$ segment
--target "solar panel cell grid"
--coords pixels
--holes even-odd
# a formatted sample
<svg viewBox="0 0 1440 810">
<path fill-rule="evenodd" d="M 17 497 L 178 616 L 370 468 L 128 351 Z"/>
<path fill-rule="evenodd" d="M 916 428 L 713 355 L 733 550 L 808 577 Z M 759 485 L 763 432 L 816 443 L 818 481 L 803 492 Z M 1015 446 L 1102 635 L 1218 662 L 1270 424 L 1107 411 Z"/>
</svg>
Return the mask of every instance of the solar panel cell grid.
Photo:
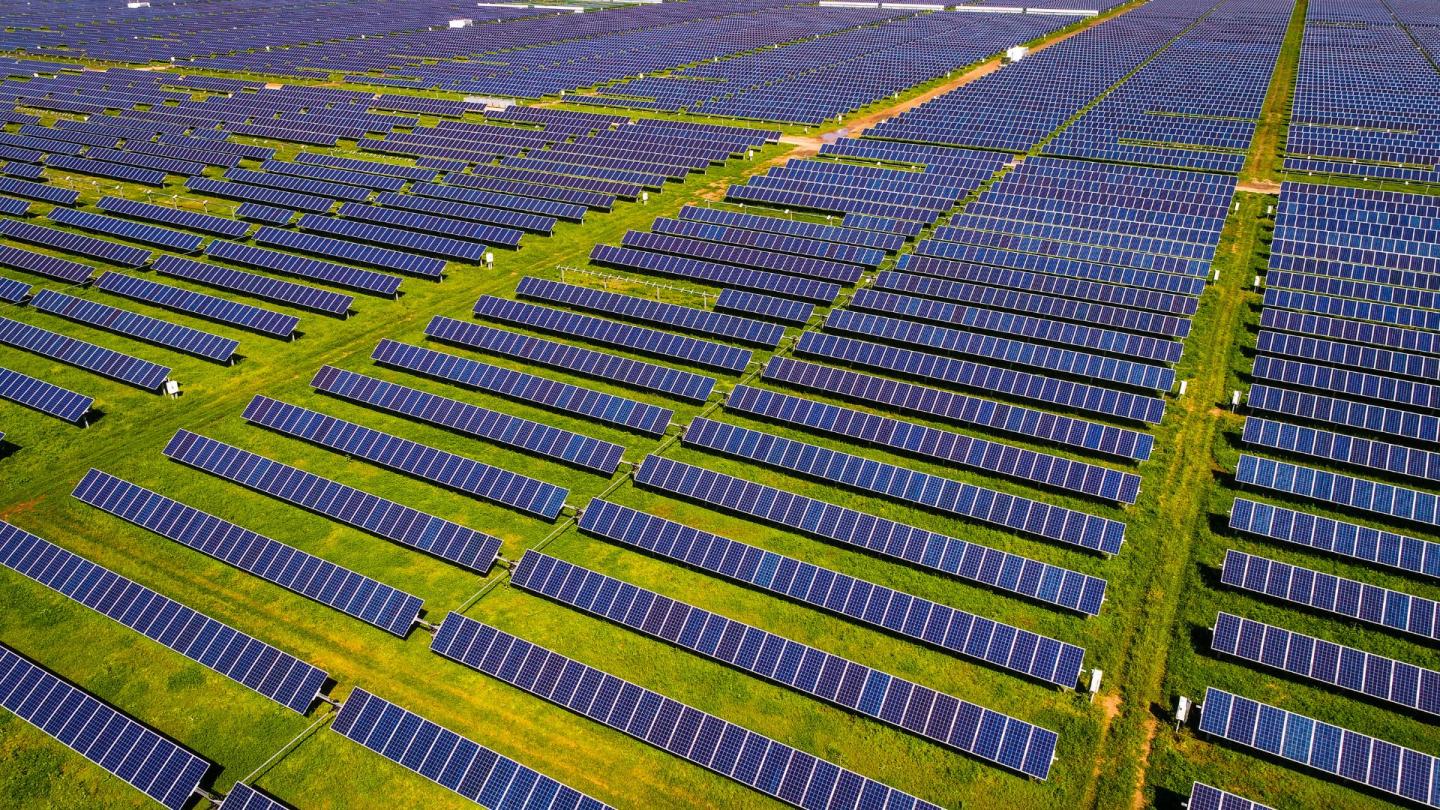
<svg viewBox="0 0 1440 810">
<path fill-rule="evenodd" d="M 1232 505 L 1229 524 L 1231 528 L 1276 540 L 1434 578 L 1440 578 L 1440 544 L 1386 531 L 1241 498 L 1237 498 Z"/>
<path fill-rule="evenodd" d="M 186 353 L 227 364 L 238 348 L 238 341 L 136 313 L 50 290 L 42 290 L 31 300 L 31 306 L 40 311 Z"/>
<path fill-rule="evenodd" d="M 91 343 L 0 316 L 0 343 L 56 360 L 114 379 L 134 385 L 148 391 L 157 391 L 170 375 L 170 368 Z M 34 395 L 45 397 L 55 393 L 58 400 L 66 401 L 66 412 L 75 413 L 69 408 L 76 404 L 72 398 L 31 385 L 17 379 L 20 386 L 15 393 L 19 394 L 35 387 Z"/>
<path fill-rule="evenodd" d="M 342 317 L 348 314 L 354 298 L 349 296 L 268 277 L 230 269 L 211 264 L 168 256 L 160 256 L 152 266 L 159 274 L 179 278 L 212 287 Z"/>
</svg>

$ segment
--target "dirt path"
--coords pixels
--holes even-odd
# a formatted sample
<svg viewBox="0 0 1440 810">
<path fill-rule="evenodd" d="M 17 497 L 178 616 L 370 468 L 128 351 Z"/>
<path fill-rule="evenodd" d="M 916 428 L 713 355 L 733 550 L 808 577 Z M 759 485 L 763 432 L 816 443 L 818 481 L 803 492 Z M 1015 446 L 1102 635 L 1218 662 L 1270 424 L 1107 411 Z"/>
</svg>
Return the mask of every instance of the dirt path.
<svg viewBox="0 0 1440 810">
<path fill-rule="evenodd" d="M 1281 187 L 1280 183 L 1272 180 L 1257 179 L 1255 180 L 1243 181 L 1237 184 L 1237 191 L 1248 192 L 1271 195 L 1278 195 Z"/>
</svg>

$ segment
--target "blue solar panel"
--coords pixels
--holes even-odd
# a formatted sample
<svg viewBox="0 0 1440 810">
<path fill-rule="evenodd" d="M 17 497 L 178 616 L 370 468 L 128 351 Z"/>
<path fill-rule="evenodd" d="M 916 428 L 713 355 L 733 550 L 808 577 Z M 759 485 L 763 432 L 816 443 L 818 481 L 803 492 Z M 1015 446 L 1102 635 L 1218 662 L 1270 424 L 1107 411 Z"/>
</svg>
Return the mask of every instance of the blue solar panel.
<svg viewBox="0 0 1440 810">
<path fill-rule="evenodd" d="M 13 198 L 0 196 L 0 214 L 20 217 L 28 215 L 31 204 L 27 201 Z M 24 164 L 9 164 L 5 167 L 7 171 L 13 167 Z"/>
<path fill-rule="evenodd" d="M 782 273 L 850 285 L 858 281 L 863 271 L 862 266 L 778 253 L 658 234 L 628 231 L 621 240 L 624 247 L 689 257 L 700 260 Z"/>
<path fill-rule="evenodd" d="M 181 429 L 172 438 L 165 449 L 165 455 L 177 461 L 401 544 L 482 573 L 486 573 L 497 557 L 501 541 L 482 533 L 298 469 Z"/>
<path fill-rule="evenodd" d="M 422 253 L 475 263 L 481 262 L 487 251 L 487 245 L 499 245 L 513 248 L 518 247 L 521 236 L 519 231 L 503 228 L 490 228 L 486 239 L 476 240 L 454 238 L 371 223 L 307 214 L 296 224 L 301 230 L 338 236 L 371 243 L 408 248 Z"/>
<path fill-rule="evenodd" d="M 753 585 L 862 622 L 909 635 L 902 620 L 884 610 L 892 602 L 912 604 L 911 609 L 941 615 L 950 608 L 879 585 L 703 531 L 647 513 L 595 498 L 583 509 L 578 525 L 582 531 L 641 549 L 719 575 Z M 1104 600 L 1105 580 L 974 544 L 953 540 L 943 554 L 929 560 L 916 551 L 912 560 L 960 578 L 1087 615 L 1097 615 Z"/>
<path fill-rule="evenodd" d="M 788 803 L 803 807 L 846 807 L 858 804 L 862 795 L 876 806 L 905 808 L 909 810 L 935 810 L 935 806 L 770 739 L 456 613 L 448 615 L 431 645 L 432 652 L 491 676 Z M 963 739 L 972 739 L 981 731 L 978 714 L 950 717 Z M 1003 729 L 992 728 L 990 745 L 1000 746 Z M 1044 760 L 1041 745 L 1030 750 Z"/>
<path fill-rule="evenodd" d="M 1207 690 L 1202 706 L 1200 731 L 1358 784 L 1434 807 L 1440 804 L 1440 766 L 1435 757 L 1211 687 Z"/>
<path fill-rule="evenodd" d="M 327 673 L 231 627 L 39 537 L 0 521 L 0 563 L 271 699 L 303 715 L 319 695 L 328 680 Z"/>
<path fill-rule="evenodd" d="M 1125 523 L 954 480 L 717 421 L 696 417 L 681 436 L 685 445 L 702 447 L 833 483 L 987 523 L 1108 554 L 1118 553 L 1124 541 Z"/>
<path fill-rule="evenodd" d="M 328 167 L 303 163 L 293 163 L 272 159 L 263 162 L 260 168 L 266 172 L 277 173 L 384 191 L 397 191 L 403 188 L 407 182 L 403 179 L 376 174 L 359 172 L 333 167 Z"/>
<path fill-rule="evenodd" d="M 930 416 L 957 423 L 997 430 L 1109 455 L 1142 460 L 1149 458 L 1155 440 L 1148 434 L 964 395 L 777 356 L 771 358 L 762 373 L 762 378 L 796 387 L 833 394 L 860 402 Z"/>
<path fill-rule="evenodd" d="M 1293 312 L 1267 306 L 1261 311 L 1261 326 L 1265 328 L 1369 345 L 1425 354 L 1440 354 L 1440 336 L 1433 332 L 1299 312 Z"/>
<path fill-rule="evenodd" d="M 1227 585 L 1278 599 L 1429 639 L 1440 639 L 1440 612 L 1435 601 L 1228 549 L 1221 572 L 1221 581 Z"/>
<path fill-rule="evenodd" d="M 1407 536 L 1240 498 L 1236 498 L 1232 506 L 1229 526 L 1234 529 L 1321 551 L 1400 569 L 1411 573 L 1440 578 L 1440 544 Z"/>
<path fill-rule="evenodd" d="M 555 218 L 528 213 L 488 207 L 446 200 L 395 193 L 382 193 L 376 197 L 376 203 L 390 209 L 399 209 L 436 215 L 477 223 L 494 225 L 548 235 L 552 233 L 556 223 Z M 342 213 L 346 206 L 342 204 Z"/>
<path fill-rule="evenodd" d="M 1440 672 L 1287 630 L 1283 628 L 1221 612 L 1217 616 L 1212 632 L 1211 649 L 1234 656 L 1251 663 L 1276 668 L 1297 676 L 1362 694 L 1373 699 L 1440 716 Z"/>
<path fill-rule="evenodd" d="M 66 155 L 52 155 L 47 157 L 45 164 L 47 168 L 127 181 L 157 187 L 163 187 L 167 179 L 167 172 L 127 165 Z"/>
<path fill-rule="evenodd" d="M 286 226 L 294 219 L 296 212 L 288 208 L 253 202 L 245 202 L 236 208 L 235 216 L 241 219 L 276 226 Z"/>
<path fill-rule="evenodd" d="M 1045 779 L 1052 759 L 1057 736 L 1050 731 L 772 633 L 530 550 L 511 573 L 513 586 L 539 594 L 788 687 L 1023 773 L 1027 761 L 1040 766 L 1028 775 Z M 1019 740 L 997 748 L 986 743 L 975 749 L 976 735 L 952 736 L 953 724 L 928 723 L 930 709 L 938 703 L 946 707 L 943 711 L 980 716 L 980 725 L 1002 728 L 1003 736 Z M 906 724 L 906 712 L 885 705 L 904 702 L 925 707 L 924 715 Z M 1040 745 L 1043 750 L 1031 753 L 1031 745 Z"/>
<path fill-rule="evenodd" d="M 610 475 L 617 469 L 624 450 L 622 446 L 452 399 L 329 366 L 323 366 L 312 381 L 314 387 L 324 392 L 473 436 Z M 561 497 L 553 506 L 557 509 L 563 501 Z"/>
<path fill-rule="evenodd" d="M 404 637 L 417 620 L 422 603 L 419 598 L 129 482 L 92 468 L 71 492 L 79 500 L 136 525 L 399 636 Z"/>
<path fill-rule="evenodd" d="M 41 290 L 32 300 L 30 305 L 37 310 L 164 347 L 223 363 L 229 363 L 238 347 L 237 341 L 158 319 L 50 290 Z"/>
<path fill-rule="evenodd" d="M 266 226 L 259 229 L 252 238 L 256 244 L 278 247 L 412 274 L 438 280 L 443 275 L 446 265 L 444 260 L 391 249 L 372 246 L 346 240 L 313 235 Z"/>
<path fill-rule="evenodd" d="M 813 332 L 801 334 L 795 350 L 800 353 L 967 387 L 1141 422 L 1160 423 L 1165 407 L 1165 400 L 1074 382 L 1069 382 L 993 366 L 955 360 L 917 351 Z"/>
<path fill-rule="evenodd" d="M 828 314 L 824 326 L 827 331 L 871 337 L 895 343 L 984 358 L 1016 366 L 1026 366 L 1102 382 L 1110 382 L 1150 390 L 1165 391 L 1174 386 L 1175 372 L 1169 368 L 1018 340 L 845 309 L 835 309 Z"/>
<path fill-rule="evenodd" d="M 169 376 L 169 368 L 94 344 L 7 318 L 0 317 L 0 343 L 28 351 L 151 391 L 157 391 Z"/>
<path fill-rule="evenodd" d="M 572 307 L 680 329 L 774 349 L 784 335 L 784 328 L 775 324 L 622 294 L 526 276 L 518 283 L 516 291 L 518 296 L 562 304 Z"/>
<path fill-rule="evenodd" d="M 151 251 L 96 238 L 15 220 L 0 220 L 0 234 L 9 238 L 33 243 L 70 253 L 75 253 L 125 267 L 138 267 L 148 264 L 152 255 Z"/>
<path fill-rule="evenodd" d="M 287 806 L 243 783 L 236 782 L 224 797 L 226 810 L 287 810 Z"/>
<path fill-rule="evenodd" d="M 760 293 L 729 289 L 723 289 L 713 305 L 716 310 L 747 313 L 771 320 L 798 325 L 805 325 L 813 315 L 815 306 L 809 303 L 765 295 Z"/>
<path fill-rule="evenodd" d="M 474 307 L 474 314 L 479 317 L 592 342 L 735 373 L 743 372 L 748 365 L 752 355 L 750 350 L 698 339 L 517 301 L 486 295 L 479 298 Z"/>
<path fill-rule="evenodd" d="M 0 302 L 11 303 L 22 301 L 30 295 L 31 285 L 27 283 L 12 279 L 0 277 Z"/>
<path fill-rule="evenodd" d="M 1440 357 L 1431 357 L 1381 348 L 1362 346 L 1299 335 L 1290 335 L 1262 329 L 1257 336 L 1257 351 L 1300 360 L 1310 360 L 1337 365 L 1342 365 L 1386 375 L 1410 376 L 1426 380 L 1440 379 Z"/>
<path fill-rule="evenodd" d="M 1038 293 L 1097 304 L 1128 307 L 1177 316 L 1190 316 L 1198 312 L 1198 300 L 1192 296 L 1155 291 L 1133 287 L 1009 268 L 1005 268 L 906 254 L 897 259 L 897 270 L 939 280 L 980 284 L 1032 293 Z"/>
<path fill-rule="evenodd" d="M 232 168 L 223 173 L 225 180 L 238 182 L 251 186 L 257 186 L 295 193 L 305 197 L 356 201 L 369 199 L 370 194 L 368 190 L 352 186 L 269 172 L 261 172 L 237 168 Z"/>
<path fill-rule="evenodd" d="M 1318 394 L 1299 392 L 1255 383 L 1248 392 L 1247 405 L 1250 409 L 1278 413 L 1305 419 L 1351 427 L 1393 436 L 1431 442 L 1440 441 L 1440 417 L 1340 399 Z"/>
<path fill-rule="evenodd" d="M 5 647 L 0 645 L 0 705 L 171 810 L 179 810 L 187 805 L 211 767 L 205 760 Z"/>
<path fill-rule="evenodd" d="M 376 362 L 576 416 L 614 425 L 654 436 L 663 435 L 673 415 L 669 409 L 590 389 L 449 354 L 386 339 L 380 342 L 371 356 Z"/>
<path fill-rule="evenodd" d="M 553 520 L 564 505 L 569 490 L 548 483 L 304 408 L 257 394 L 242 413 L 245 420 L 290 436 L 308 441 L 354 458 L 358 458 L 481 498 Z"/>
<path fill-rule="evenodd" d="M 46 215 L 53 221 L 81 229 L 115 236 L 127 240 L 188 253 L 198 250 L 202 241 L 202 237 L 158 227 L 72 209 L 56 207 Z"/>
<path fill-rule="evenodd" d="M 232 238 L 243 237 L 250 229 L 246 223 L 221 217 L 141 202 L 107 195 L 96 204 L 100 210 L 126 217 L 171 225 L 193 231 Z"/>
<path fill-rule="evenodd" d="M 803 427 L 940 461 L 1012 477 L 1021 480 L 1128 504 L 1135 503 L 1141 481 L 1137 475 L 895 419 L 740 384 L 726 397 L 726 409 Z"/>
<path fill-rule="evenodd" d="M 1279 422 L 1252 416 L 1247 418 L 1242 436 L 1243 443 L 1379 470 L 1396 475 L 1440 482 L 1440 453 L 1359 437 L 1354 437 L 1325 430 Z"/>
<path fill-rule="evenodd" d="M 302 152 L 295 157 L 298 163 L 323 166 L 397 177 L 409 180 L 433 180 L 436 173 L 433 169 L 392 163 L 387 163 L 308 152 Z"/>
<path fill-rule="evenodd" d="M 540 215 L 577 222 L 581 222 L 588 210 L 585 206 L 531 198 L 515 195 L 420 182 L 411 185 L 411 193 L 416 195 Z"/>
<path fill-rule="evenodd" d="M 715 380 L 710 377 L 494 328 L 437 316 L 426 326 L 426 335 L 437 340 L 478 350 L 490 352 L 589 376 L 593 376 L 634 387 L 656 391 L 692 401 L 704 402 L 715 386 Z"/>
<path fill-rule="evenodd" d="M 635 483 L 771 522 L 794 530 L 947 571 L 964 560 L 973 545 L 911 526 L 657 456 L 646 456 L 635 475 Z M 1083 664 L 1083 649 L 968 614 L 958 613 L 941 625 L 921 624 L 907 626 L 904 632 L 936 646 L 1065 688 L 1074 688 Z M 985 555 L 991 563 L 1005 565 L 1025 559 Z M 892 618 L 903 618 L 903 610 Z"/>
<path fill-rule="evenodd" d="M 73 423 L 81 422 L 90 412 L 94 397 L 79 394 L 7 368 L 0 367 L 0 398 L 5 399 Z"/>
<path fill-rule="evenodd" d="M 1236 482 L 1369 512 L 1373 512 L 1397 519 L 1433 526 L 1440 525 L 1440 496 L 1430 493 L 1274 460 L 1242 454 L 1237 465 Z"/>
<path fill-rule="evenodd" d="M 318 213 L 328 212 L 334 205 L 335 201 L 329 198 L 236 182 L 229 182 L 203 177 L 191 177 L 186 182 L 186 188 L 195 193 L 237 200 L 243 202 L 250 201 L 263 203 L 269 205 Z"/>
<path fill-rule="evenodd" d="M 658 218 L 650 226 L 655 232 L 668 235 L 696 238 L 712 242 L 757 248 L 859 265 L 874 269 L 886 259 L 887 251 L 853 245 L 819 240 L 694 221 Z"/>
<path fill-rule="evenodd" d="M 343 736 L 485 807 L 537 810 L 606 810 L 606 805 L 502 755 L 357 687 L 347 697 L 331 728 Z"/>
<path fill-rule="evenodd" d="M 385 296 L 392 297 L 397 293 L 402 280 L 395 276 L 307 258 L 284 252 L 254 247 L 224 240 L 213 240 L 205 249 L 211 257 L 285 274 L 298 276 Z"/>
<path fill-rule="evenodd" d="M 238 327 L 248 329 L 280 339 L 290 339 L 299 323 L 297 317 L 227 300 L 161 283 L 114 272 L 106 272 L 96 281 L 95 287 L 103 291 Z"/>
<path fill-rule="evenodd" d="M 1188 801 L 1187 810 L 1271 810 L 1271 808 L 1243 798 L 1235 794 L 1224 791 L 1196 781 L 1192 787 L 1192 792 Z"/>
<path fill-rule="evenodd" d="M 346 316 L 353 301 L 350 296 L 210 264 L 167 256 L 160 256 L 152 267 L 158 273 L 221 289 L 342 317 Z M 283 327 L 283 322 L 277 320 L 274 325 L 277 329 Z"/>
<path fill-rule="evenodd" d="M 747 290 L 778 295 L 821 304 L 830 304 L 839 296 L 839 285 L 829 282 L 746 268 L 689 258 L 601 244 L 591 249 L 590 260 L 594 263 L 685 278 L 718 286 L 735 287 Z"/>
</svg>

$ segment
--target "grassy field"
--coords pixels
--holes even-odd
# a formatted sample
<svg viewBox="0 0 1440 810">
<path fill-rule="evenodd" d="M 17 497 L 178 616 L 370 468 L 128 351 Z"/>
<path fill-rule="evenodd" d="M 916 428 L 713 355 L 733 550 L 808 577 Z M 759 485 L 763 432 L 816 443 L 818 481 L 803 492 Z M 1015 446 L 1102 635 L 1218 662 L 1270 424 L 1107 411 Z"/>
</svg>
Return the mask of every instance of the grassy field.
<svg viewBox="0 0 1440 810">
<path fill-rule="evenodd" d="M 1216 568 L 1226 548 L 1238 548 L 1435 598 L 1440 587 L 1243 538 L 1225 528 L 1242 417 L 1226 409 L 1231 390 L 1244 390 L 1259 305 L 1250 280 L 1264 268 L 1271 195 L 1240 193 L 1215 261 L 1221 280 L 1205 293 L 1178 374 L 1189 390 L 1170 399 L 1136 506 L 1124 509 L 725 413 L 714 396 L 705 407 L 547 369 L 538 373 L 674 408 L 679 425 L 701 414 L 1126 521 L 1128 543 L 1113 560 L 979 525 L 378 366 L 368 359 L 378 339 L 394 338 L 519 369 L 509 360 L 426 343 L 422 328 L 434 314 L 466 319 L 478 294 L 510 295 L 522 275 L 561 278 L 563 267 L 583 267 L 589 250 L 693 202 L 718 199 L 726 186 L 790 152 L 784 144 L 722 167 L 580 225 L 561 224 L 551 238 L 528 236 L 519 252 L 498 251 L 494 269 L 455 263 L 442 284 L 408 278 L 398 301 L 359 296 L 347 321 L 302 312 L 301 338 L 289 344 L 82 289 L 73 293 L 239 339 L 243 360 L 227 368 L 14 306 L 2 314 L 173 366 L 184 396 L 168 399 L 15 350 L 0 348 L 0 364 L 95 396 L 103 416 L 85 430 L 0 402 L 0 516 L 330 671 L 336 699 L 361 686 L 613 805 L 624 807 L 764 807 L 772 804 L 758 793 L 429 653 L 426 630 L 396 638 L 79 503 L 68 492 L 90 467 L 105 470 L 420 596 L 432 624 L 456 610 L 943 806 L 1057 808 L 1175 807 L 1197 777 L 1278 806 L 1381 807 L 1385 801 L 1169 728 L 1173 698 L 1218 686 L 1434 753 L 1435 726 L 1370 703 L 1213 657 L 1206 631 L 1219 608 L 1428 666 L 1440 666 L 1437 651 L 1372 630 L 1271 604 L 1218 587 Z M 183 427 L 496 535 L 510 561 L 532 548 L 1053 729 L 1060 734 L 1058 758 L 1047 782 L 1030 781 L 902 732 L 508 586 L 502 566 L 485 578 L 166 460 L 160 449 Z M 1107 673 L 1098 698 L 1062 691 L 585 535 L 564 519 L 552 524 L 246 424 L 239 415 L 252 396 L 261 393 L 565 486 L 575 506 L 602 492 L 620 503 L 1083 646 L 1087 665 Z M 298 808 L 460 807 L 466 802 L 323 728 L 333 709 L 323 704 L 302 718 L 7 569 L 0 571 L 0 640 L 217 763 L 215 792 L 243 777 Z M 1110 587 L 1102 615 L 1087 619 L 958 580 L 638 488 L 623 474 L 608 478 L 312 392 L 308 380 L 327 363 L 623 444 L 632 463 L 653 452 L 1103 577 Z M 11 715 L 0 715 L 0 807 L 140 807 L 140 795 Z M 1256 150 L 1277 148 L 1298 43 L 1296 14 Z M 671 279 L 665 289 L 624 282 L 614 288 L 698 306 L 705 291 Z M 145 200 L 142 187 L 73 179 L 87 208 L 106 192 Z M 1256 156 L 1247 170 L 1256 180 L 1273 178 L 1275 163 Z M 1035 450 L 1081 458 L 1053 446 L 1004 437 Z M 211 199 L 204 208 L 227 215 L 235 205 Z M 564 273 L 574 283 L 599 284 L 598 278 Z M 721 392 L 742 380 L 722 375 Z"/>
</svg>

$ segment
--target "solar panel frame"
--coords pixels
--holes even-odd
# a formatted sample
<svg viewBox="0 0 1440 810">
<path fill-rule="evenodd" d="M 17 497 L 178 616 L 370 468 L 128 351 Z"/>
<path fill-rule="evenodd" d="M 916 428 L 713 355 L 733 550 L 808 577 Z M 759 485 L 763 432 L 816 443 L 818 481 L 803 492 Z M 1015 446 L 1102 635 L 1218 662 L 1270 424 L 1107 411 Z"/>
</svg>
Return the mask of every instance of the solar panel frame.
<svg viewBox="0 0 1440 810">
<path fill-rule="evenodd" d="M 313 259 L 289 253 L 217 239 L 206 245 L 206 253 L 214 258 L 279 273 L 307 278 L 387 297 L 395 297 L 403 280 L 396 276 Z"/>
</svg>

